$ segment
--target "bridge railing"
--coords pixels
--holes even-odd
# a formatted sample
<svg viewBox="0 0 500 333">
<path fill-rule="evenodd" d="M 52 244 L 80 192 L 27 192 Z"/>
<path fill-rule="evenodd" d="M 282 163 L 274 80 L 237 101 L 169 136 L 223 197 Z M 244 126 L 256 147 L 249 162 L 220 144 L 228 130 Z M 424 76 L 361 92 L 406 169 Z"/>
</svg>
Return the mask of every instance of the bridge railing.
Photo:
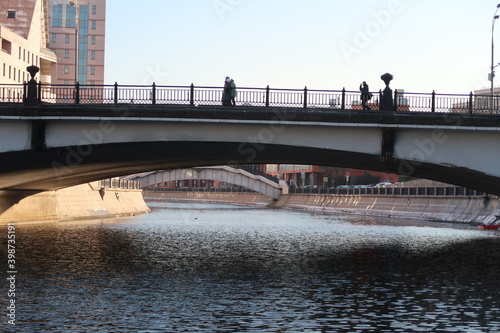
<svg viewBox="0 0 500 333">
<path fill-rule="evenodd" d="M 167 104 L 201 106 L 222 105 L 223 87 L 188 86 L 130 85 L 84 85 L 80 84 L 70 85 L 47 85 L 38 83 L 36 87 L 38 103 L 63 104 Z M 361 110 L 360 91 L 332 90 L 294 89 L 280 89 L 267 87 L 263 88 L 237 87 L 236 106 L 282 107 L 331 110 Z M 393 111 L 474 113 L 495 114 L 500 113 L 500 95 L 449 94 L 425 93 L 409 93 L 394 89 L 393 100 Z M 26 84 L 0 84 L 0 103 L 24 103 L 27 99 L 28 88 Z M 373 97 L 367 104 L 373 110 L 379 110 L 383 92 L 373 92 Z"/>
<path fill-rule="evenodd" d="M 26 93 L 24 89 L 26 87 L 22 84 L 3 84 L 1 85 L 0 86 L 0 102 L 7 103 L 23 103 L 24 101 L 24 97 Z"/>
<path fill-rule="evenodd" d="M 122 189 L 139 190 L 141 189 L 141 185 L 140 181 L 131 180 L 127 180 L 115 178 L 109 178 L 107 179 L 99 180 L 98 183 L 99 187 L 103 189 Z"/>
<path fill-rule="evenodd" d="M 484 197 L 486 193 L 476 190 L 457 186 L 441 187 L 382 187 L 346 188 L 330 188 L 326 189 L 304 188 L 289 188 L 289 194 L 322 194 L 341 195 L 370 196 L 374 195 L 387 196 L 436 196 L 457 197 L 461 197 L 465 196 L 470 197 Z"/>
</svg>

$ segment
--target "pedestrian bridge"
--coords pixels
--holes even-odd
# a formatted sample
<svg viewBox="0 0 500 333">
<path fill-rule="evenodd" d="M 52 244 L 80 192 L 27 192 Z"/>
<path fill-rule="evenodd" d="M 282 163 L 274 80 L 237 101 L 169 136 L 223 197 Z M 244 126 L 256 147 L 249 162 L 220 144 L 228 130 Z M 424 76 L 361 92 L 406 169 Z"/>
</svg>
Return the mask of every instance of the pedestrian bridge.
<svg viewBox="0 0 500 333">
<path fill-rule="evenodd" d="M 201 180 L 206 179 L 229 183 L 247 188 L 277 200 L 281 193 L 281 189 L 280 185 L 264 177 L 256 175 L 240 169 L 236 169 L 228 166 L 215 166 L 211 167 L 193 168 L 169 170 L 163 170 L 149 173 L 132 175 L 125 178 L 128 180 L 140 181 L 142 189 L 149 186 L 171 181 L 186 180 Z"/>
</svg>

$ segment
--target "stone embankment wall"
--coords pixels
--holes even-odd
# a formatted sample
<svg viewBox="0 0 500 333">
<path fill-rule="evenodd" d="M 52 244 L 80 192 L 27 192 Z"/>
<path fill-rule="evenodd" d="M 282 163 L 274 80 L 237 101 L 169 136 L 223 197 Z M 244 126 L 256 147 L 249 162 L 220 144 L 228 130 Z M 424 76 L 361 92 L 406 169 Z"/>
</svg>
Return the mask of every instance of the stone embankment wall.
<svg viewBox="0 0 500 333">
<path fill-rule="evenodd" d="M 273 206 L 278 207 L 319 212 L 353 214 L 372 216 L 405 218 L 410 219 L 433 221 L 456 222 L 475 224 L 490 223 L 496 220 L 496 215 L 500 215 L 500 200 L 496 197 L 486 199 L 482 197 L 465 197 L 407 196 L 346 196 L 324 195 L 285 195 Z"/>
<path fill-rule="evenodd" d="M 111 217 L 118 216 L 128 216 L 150 212 L 142 196 L 142 189 L 101 188 L 99 181 L 58 190 L 36 193 L 28 191 L 0 191 L 0 223 L 25 222 L 42 222 Z"/>
<path fill-rule="evenodd" d="M 372 216 L 405 218 L 420 220 L 468 223 L 473 224 L 490 223 L 496 220 L 496 215 L 500 216 L 500 201 L 498 197 L 491 197 L 487 199 L 479 197 L 407 196 L 376 196 L 344 195 L 296 194 L 282 195 L 278 201 L 273 200 L 260 194 L 238 193 L 196 192 L 144 192 L 145 201 L 151 200 L 178 201 L 187 202 L 191 201 L 213 203 L 222 203 L 246 205 L 255 205 L 318 212 L 342 214 L 352 214 Z"/>
</svg>

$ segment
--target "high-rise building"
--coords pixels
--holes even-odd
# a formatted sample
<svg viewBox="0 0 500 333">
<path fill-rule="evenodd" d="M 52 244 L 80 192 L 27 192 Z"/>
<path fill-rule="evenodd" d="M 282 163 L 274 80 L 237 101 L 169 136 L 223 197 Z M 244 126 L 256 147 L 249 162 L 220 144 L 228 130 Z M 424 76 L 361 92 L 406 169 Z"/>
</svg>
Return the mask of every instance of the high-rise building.
<svg viewBox="0 0 500 333">
<path fill-rule="evenodd" d="M 77 81 L 83 90 L 104 84 L 105 38 L 105 20 L 106 0 L 48 0 L 49 48 L 55 52 L 59 60 L 52 73 L 54 78 L 53 83 L 59 85 L 73 86 Z"/>
<path fill-rule="evenodd" d="M 47 48 L 48 31 L 47 26 L 48 22 L 47 11 L 47 0 L 1 0 L 0 5 L 0 41 L 1 45 L 0 60 L 0 84 L 4 85 L 0 88 L 0 97 L 2 101 L 17 101 L 22 100 L 22 88 L 15 87 L 29 80 L 30 76 L 26 69 L 29 65 L 35 65 L 41 69 L 35 78 L 43 84 L 50 84 L 52 80 L 51 75 L 52 71 L 56 66 L 57 59 L 56 54 Z"/>
</svg>

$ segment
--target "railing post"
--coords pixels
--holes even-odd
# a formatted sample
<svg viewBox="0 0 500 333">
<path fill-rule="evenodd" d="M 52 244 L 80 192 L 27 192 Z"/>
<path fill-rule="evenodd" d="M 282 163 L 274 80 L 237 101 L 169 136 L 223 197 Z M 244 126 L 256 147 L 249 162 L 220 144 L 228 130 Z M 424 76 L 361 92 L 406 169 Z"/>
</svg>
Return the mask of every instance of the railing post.
<svg viewBox="0 0 500 333">
<path fill-rule="evenodd" d="M 470 92 L 469 99 L 469 113 L 472 114 L 473 112 L 473 94 L 474 93 Z"/>
<path fill-rule="evenodd" d="M 398 91 L 396 88 L 394 91 L 394 98 L 393 111 L 397 111 L 398 103 Z"/>
<path fill-rule="evenodd" d="M 379 90 L 379 110 L 382 110 L 383 96 L 382 90 L 380 88 Z"/>
<path fill-rule="evenodd" d="M 193 106 L 194 106 L 194 84 L 192 83 L 190 87 L 190 105 Z"/>
<path fill-rule="evenodd" d="M 345 103 L 346 93 L 345 86 L 342 90 L 341 103 L 341 110 L 345 110 Z"/>
<path fill-rule="evenodd" d="M 118 86 L 117 82 L 115 82 L 114 87 L 114 104 L 117 105 L 118 103 Z"/>
<path fill-rule="evenodd" d="M 304 97 L 303 104 L 303 108 L 307 108 L 307 85 L 304 89 Z"/>
<path fill-rule="evenodd" d="M 40 103 L 39 95 L 40 87 L 37 87 L 37 83 L 35 79 L 35 75 L 39 72 L 39 68 L 35 66 L 27 66 L 27 70 L 30 74 L 31 78 L 28 82 L 27 85 L 27 93 L 25 101 L 26 106 L 27 105 L 36 105 Z M 10 93 L 9 96 L 10 98 Z"/>
<path fill-rule="evenodd" d="M 433 89 L 431 100 L 431 112 L 433 112 L 434 114 L 435 110 L 435 92 Z"/>
<path fill-rule="evenodd" d="M 41 104 L 42 98 L 42 85 L 41 81 L 39 81 L 38 86 L 38 104 Z"/>
<path fill-rule="evenodd" d="M 152 87 L 152 104 L 155 105 L 156 103 L 156 86 L 155 82 L 153 82 Z"/>
<path fill-rule="evenodd" d="M 27 82 L 25 82 L 27 81 L 23 82 L 23 103 L 26 103 L 27 97 Z"/>
<path fill-rule="evenodd" d="M 265 105 L 265 107 L 269 107 L 270 93 L 270 89 L 269 85 L 267 85 L 266 90 Z"/>
<path fill-rule="evenodd" d="M 80 104 L 80 86 L 79 82 L 76 82 L 75 85 L 75 104 Z"/>
</svg>

